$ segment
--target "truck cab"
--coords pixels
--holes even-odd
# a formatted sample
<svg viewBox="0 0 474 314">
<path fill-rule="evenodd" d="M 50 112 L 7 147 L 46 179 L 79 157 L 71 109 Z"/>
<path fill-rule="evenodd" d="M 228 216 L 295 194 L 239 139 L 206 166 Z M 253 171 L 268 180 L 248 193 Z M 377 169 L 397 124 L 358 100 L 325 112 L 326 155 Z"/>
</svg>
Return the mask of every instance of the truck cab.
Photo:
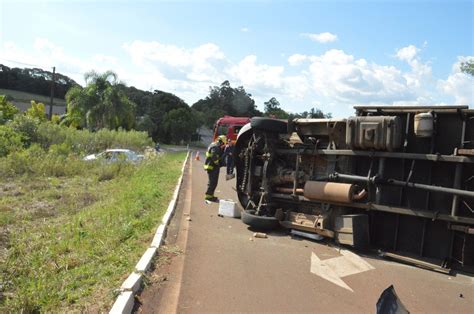
<svg viewBox="0 0 474 314">
<path fill-rule="evenodd" d="M 213 135 L 213 141 L 215 141 L 219 135 L 224 135 L 235 144 L 236 139 L 239 132 L 242 127 L 246 124 L 250 122 L 250 117 L 235 117 L 227 115 L 217 120 L 214 126 Z"/>
</svg>

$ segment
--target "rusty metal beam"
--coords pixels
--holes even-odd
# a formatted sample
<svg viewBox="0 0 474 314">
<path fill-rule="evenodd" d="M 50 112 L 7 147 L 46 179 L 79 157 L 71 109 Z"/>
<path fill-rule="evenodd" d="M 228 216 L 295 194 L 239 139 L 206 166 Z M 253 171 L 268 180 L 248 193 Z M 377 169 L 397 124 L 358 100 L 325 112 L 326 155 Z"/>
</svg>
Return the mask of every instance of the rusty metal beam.
<svg viewBox="0 0 474 314">
<path fill-rule="evenodd" d="M 465 156 L 474 156 L 474 149 L 457 149 L 455 153 L 456 155 Z"/>
<path fill-rule="evenodd" d="M 324 202 L 332 205 L 353 208 L 357 208 L 367 210 L 373 210 L 385 212 L 395 213 L 418 217 L 451 222 L 462 223 L 474 225 L 474 218 L 465 217 L 459 216 L 455 217 L 450 215 L 443 214 L 439 214 L 429 211 L 413 209 L 404 208 L 400 207 L 367 203 L 346 203 L 328 202 Z M 280 200 L 285 201 L 290 203 L 299 202 L 311 204 L 321 204 L 321 202 L 312 201 L 302 196 L 294 196 L 286 194 L 278 193 L 271 193 L 271 197 L 277 198 Z"/>
<path fill-rule="evenodd" d="M 449 155 L 427 154 L 408 153 L 396 152 L 380 152 L 353 150 L 314 150 L 310 148 L 303 150 L 299 150 L 297 151 L 293 149 L 276 149 L 277 154 L 290 155 L 298 153 L 304 155 L 330 155 L 351 156 L 374 157 L 381 157 L 397 159 L 409 159 L 424 160 L 438 162 L 451 162 L 470 163 L 474 163 L 474 157 Z"/>
<path fill-rule="evenodd" d="M 452 223 L 449 227 L 449 229 L 462 232 L 468 234 L 474 234 L 474 228 L 468 226 L 458 225 L 452 225 Z"/>
<path fill-rule="evenodd" d="M 385 252 L 381 252 L 379 255 L 382 257 L 386 257 L 402 262 L 410 264 L 427 269 L 439 272 L 446 274 L 450 273 L 451 269 L 447 268 L 444 268 L 439 265 L 430 263 L 416 259 L 401 255 L 393 253 Z"/>
<path fill-rule="evenodd" d="M 316 233 L 326 237 L 333 238 L 334 238 L 334 232 L 330 230 L 323 229 L 306 226 L 295 223 L 288 221 L 281 221 L 280 224 L 284 227 L 290 229 L 295 229 L 313 233 Z"/>
</svg>

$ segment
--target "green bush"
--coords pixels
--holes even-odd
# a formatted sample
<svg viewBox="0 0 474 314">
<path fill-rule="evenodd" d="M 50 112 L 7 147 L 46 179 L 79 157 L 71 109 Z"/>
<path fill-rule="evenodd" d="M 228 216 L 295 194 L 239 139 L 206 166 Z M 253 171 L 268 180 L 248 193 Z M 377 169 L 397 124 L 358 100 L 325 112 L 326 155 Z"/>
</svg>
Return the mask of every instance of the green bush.
<svg viewBox="0 0 474 314">
<path fill-rule="evenodd" d="M 45 105 L 42 103 L 36 103 L 33 99 L 31 102 L 31 106 L 25 113 L 26 116 L 31 118 L 36 119 L 42 122 L 46 121 L 47 119 L 45 108 Z"/>
<path fill-rule="evenodd" d="M 55 147 L 52 151 L 48 152 L 35 143 L 27 149 L 12 152 L 7 156 L 3 158 L 0 158 L 0 176 L 5 177 L 12 177 L 24 175 L 27 176 L 71 176 L 80 174 L 85 171 L 87 171 L 87 167 L 82 160 L 72 155 L 66 155 L 60 146 Z"/>
<path fill-rule="evenodd" d="M 38 129 L 40 121 L 34 118 L 23 115 L 16 115 L 10 123 L 6 124 L 11 127 L 15 131 L 19 133 L 22 137 L 23 142 L 25 147 L 27 147 L 33 143 L 38 142 Z"/>
<path fill-rule="evenodd" d="M 71 150 L 71 152 L 78 154 L 86 154 L 95 153 L 110 148 L 124 148 L 141 151 L 147 146 L 152 146 L 152 141 L 148 136 L 146 132 L 102 129 L 97 132 L 91 132 L 87 130 L 79 130 L 58 125 L 53 123 L 46 122 L 38 125 L 37 132 L 38 143 L 44 148 L 48 148 L 52 145 L 65 143 Z"/>
<path fill-rule="evenodd" d="M 81 158 L 85 154 L 96 153 L 109 148 L 126 148 L 142 152 L 147 146 L 152 146 L 152 141 L 145 132 L 103 129 L 97 132 L 91 132 L 87 130 L 79 130 L 63 126 L 47 121 L 41 122 L 36 118 L 23 115 L 16 115 L 14 119 L 5 125 L 0 125 L 0 175 L 10 177 L 21 175 L 73 176 L 89 170 L 91 163 L 84 163 Z M 122 169 L 114 169 L 115 166 L 102 164 L 98 169 L 103 172 L 98 174 L 101 180 L 110 180 Z"/>
<path fill-rule="evenodd" d="M 6 121 L 13 119 L 14 115 L 18 113 L 19 112 L 18 108 L 14 106 L 11 102 L 7 101 L 7 97 L 3 95 L 0 95 L 0 123 L 4 123 Z"/>
<path fill-rule="evenodd" d="M 151 139 L 146 132 L 102 129 L 97 132 L 91 132 L 87 130 L 76 130 L 78 129 L 62 126 L 48 121 L 40 122 L 38 119 L 23 115 L 16 115 L 14 120 L 6 124 L 22 136 L 23 147 L 28 147 L 35 142 L 45 149 L 49 149 L 53 145 L 66 145 L 72 154 L 86 154 L 95 153 L 110 148 L 123 148 L 141 151 L 145 149 L 145 147 L 154 145 Z"/>
<path fill-rule="evenodd" d="M 22 147 L 22 136 L 11 128 L 7 126 L 1 125 L 0 126 L 0 157 L 3 157 L 10 153 L 10 152 L 18 150 Z"/>
</svg>

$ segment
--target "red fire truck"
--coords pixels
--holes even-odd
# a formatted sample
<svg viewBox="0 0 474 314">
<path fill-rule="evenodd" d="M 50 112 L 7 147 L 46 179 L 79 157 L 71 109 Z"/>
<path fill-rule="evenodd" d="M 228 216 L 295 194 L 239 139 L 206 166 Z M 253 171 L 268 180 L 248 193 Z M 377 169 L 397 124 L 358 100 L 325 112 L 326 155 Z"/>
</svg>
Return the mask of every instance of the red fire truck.
<svg viewBox="0 0 474 314">
<path fill-rule="evenodd" d="M 225 115 L 225 116 L 217 120 L 214 126 L 213 139 L 214 142 L 219 135 L 224 135 L 234 143 L 236 142 L 237 135 L 242 127 L 246 124 L 250 122 L 250 117 L 237 117 L 229 116 Z"/>
</svg>

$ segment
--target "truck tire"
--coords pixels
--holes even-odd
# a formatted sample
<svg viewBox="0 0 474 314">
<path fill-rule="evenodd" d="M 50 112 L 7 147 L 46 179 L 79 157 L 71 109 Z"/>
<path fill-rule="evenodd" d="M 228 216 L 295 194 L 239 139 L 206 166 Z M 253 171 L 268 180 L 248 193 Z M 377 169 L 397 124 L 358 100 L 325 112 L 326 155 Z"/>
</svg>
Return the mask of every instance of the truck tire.
<svg viewBox="0 0 474 314">
<path fill-rule="evenodd" d="M 261 216 L 255 215 L 255 210 L 244 210 L 241 214 L 241 218 L 242 222 L 257 230 L 270 230 L 278 228 L 280 226 L 279 222 L 275 217 Z"/>
<path fill-rule="evenodd" d="M 252 118 L 250 123 L 252 128 L 261 130 L 266 131 L 280 133 L 287 133 L 287 122 L 279 120 L 269 118 L 261 117 L 256 117 Z"/>
</svg>

